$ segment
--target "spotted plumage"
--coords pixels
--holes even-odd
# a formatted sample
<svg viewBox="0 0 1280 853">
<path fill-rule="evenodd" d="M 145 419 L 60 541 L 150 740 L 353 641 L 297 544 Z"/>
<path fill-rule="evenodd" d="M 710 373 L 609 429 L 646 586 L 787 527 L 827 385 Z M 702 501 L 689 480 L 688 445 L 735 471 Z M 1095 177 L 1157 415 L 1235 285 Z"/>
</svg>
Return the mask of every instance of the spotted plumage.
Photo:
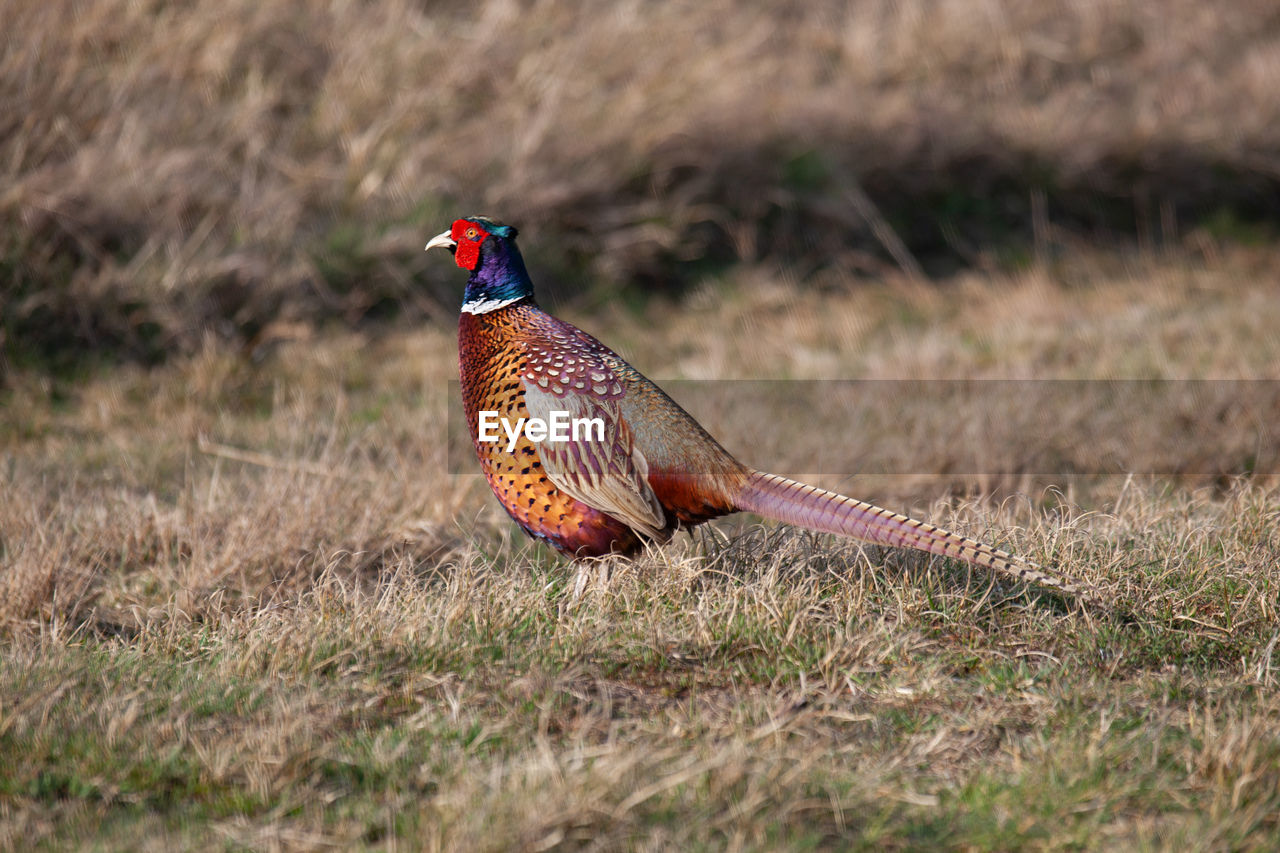
<svg viewBox="0 0 1280 853">
<path fill-rule="evenodd" d="M 675 530 L 739 510 L 818 530 L 957 558 L 1090 601 L 1099 601 L 1089 588 L 995 548 L 885 509 L 747 467 L 736 460 L 660 389 L 591 335 L 542 311 L 534 301 L 532 285 L 515 242 L 516 229 L 484 217 L 460 219 L 426 246 L 451 248 L 459 266 L 470 272 L 459 324 L 459 355 L 464 409 L 481 467 L 500 503 L 526 533 L 573 558 L 634 553 L 647 541 L 665 544 Z M 509 448 L 506 441 L 481 441 L 479 423 L 484 412 L 496 413 L 512 424 L 559 413 L 601 423 L 600 433 L 541 443 L 522 433 Z"/>
</svg>

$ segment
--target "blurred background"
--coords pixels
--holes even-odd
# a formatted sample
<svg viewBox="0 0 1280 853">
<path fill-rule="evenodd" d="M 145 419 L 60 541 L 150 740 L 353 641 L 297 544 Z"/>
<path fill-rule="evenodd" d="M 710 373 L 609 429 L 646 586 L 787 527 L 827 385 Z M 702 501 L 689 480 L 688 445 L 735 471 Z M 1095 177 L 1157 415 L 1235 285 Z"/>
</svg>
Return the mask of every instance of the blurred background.
<svg viewBox="0 0 1280 853">
<path fill-rule="evenodd" d="M 1259 316 L 1259 282 L 1274 286 L 1280 218 L 1280 8 L 1268 1 L 900 0 L 894 2 L 668 3 L 543 0 L 477 3 L 236 0 L 214 3 L 0 0 L 0 347 L 6 366 L 64 377 L 109 363 L 154 364 L 219 343 L 251 350 L 325 329 L 374 330 L 425 323 L 451 327 L 459 303 L 460 272 L 421 247 L 456 216 L 483 212 L 515 224 L 545 304 L 582 316 L 662 305 L 699 306 L 746 282 L 768 281 L 768 303 L 780 310 L 806 294 L 845 293 L 876 281 L 912 293 L 1030 274 L 1067 288 L 1146 276 L 1158 291 L 1190 270 L 1210 275 L 1214 302 L 1255 299 L 1239 316 Z M 1192 375 L 1271 375 L 1274 345 L 1231 362 L 1187 367 Z M 1132 287 L 1093 308 L 1120 311 L 1139 288 Z M 1142 376 L 1149 363 L 1107 367 Z M 1268 324 L 1244 336 L 1275 335 Z"/>
</svg>

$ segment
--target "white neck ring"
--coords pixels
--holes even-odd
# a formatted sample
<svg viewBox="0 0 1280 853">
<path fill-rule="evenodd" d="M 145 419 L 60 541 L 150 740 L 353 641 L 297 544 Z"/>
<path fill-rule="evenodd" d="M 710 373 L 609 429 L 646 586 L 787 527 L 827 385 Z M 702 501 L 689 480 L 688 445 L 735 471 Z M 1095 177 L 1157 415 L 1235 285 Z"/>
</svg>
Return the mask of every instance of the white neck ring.
<svg viewBox="0 0 1280 853">
<path fill-rule="evenodd" d="M 468 313 L 474 315 L 488 313 L 519 301 L 525 297 L 518 296 L 516 297 L 503 300 L 495 299 L 480 299 L 469 301 L 463 304 L 461 310 L 464 313 Z"/>
</svg>

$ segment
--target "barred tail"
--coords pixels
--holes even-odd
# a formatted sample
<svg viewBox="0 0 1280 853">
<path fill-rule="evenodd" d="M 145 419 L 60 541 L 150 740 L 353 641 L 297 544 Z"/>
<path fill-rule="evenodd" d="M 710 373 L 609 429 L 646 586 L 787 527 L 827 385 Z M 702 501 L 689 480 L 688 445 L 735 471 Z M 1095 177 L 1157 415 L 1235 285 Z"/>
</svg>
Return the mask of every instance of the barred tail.
<svg viewBox="0 0 1280 853">
<path fill-rule="evenodd" d="M 1041 568 L 1001 550 L 885 509 L 768 473 L 753 471 L 736 500 L 738 509 L 817 531 L 852 537 L 883 545 L 913 548 L 937 555 L 961 559 L 976 565 L 986 567 L 1012 578 L 1041 585 L 1105 608 L 1106 604 L 1087 586 Z"/>
</svg>

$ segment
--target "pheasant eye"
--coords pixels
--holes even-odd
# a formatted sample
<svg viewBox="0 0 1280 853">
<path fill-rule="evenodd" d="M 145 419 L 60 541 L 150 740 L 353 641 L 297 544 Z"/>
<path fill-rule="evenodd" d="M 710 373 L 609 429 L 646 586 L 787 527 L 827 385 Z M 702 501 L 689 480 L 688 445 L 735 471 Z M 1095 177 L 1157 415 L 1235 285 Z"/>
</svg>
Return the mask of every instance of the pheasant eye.
<svg viewBox="0 0 1280 853">
<path fill-rule="evenodd" d="M 475 227 L 471 227 L 466 230 L 465 235 L 468 239 L 474 240 L 478 236 L 478 232 Z"/>
</svg>

